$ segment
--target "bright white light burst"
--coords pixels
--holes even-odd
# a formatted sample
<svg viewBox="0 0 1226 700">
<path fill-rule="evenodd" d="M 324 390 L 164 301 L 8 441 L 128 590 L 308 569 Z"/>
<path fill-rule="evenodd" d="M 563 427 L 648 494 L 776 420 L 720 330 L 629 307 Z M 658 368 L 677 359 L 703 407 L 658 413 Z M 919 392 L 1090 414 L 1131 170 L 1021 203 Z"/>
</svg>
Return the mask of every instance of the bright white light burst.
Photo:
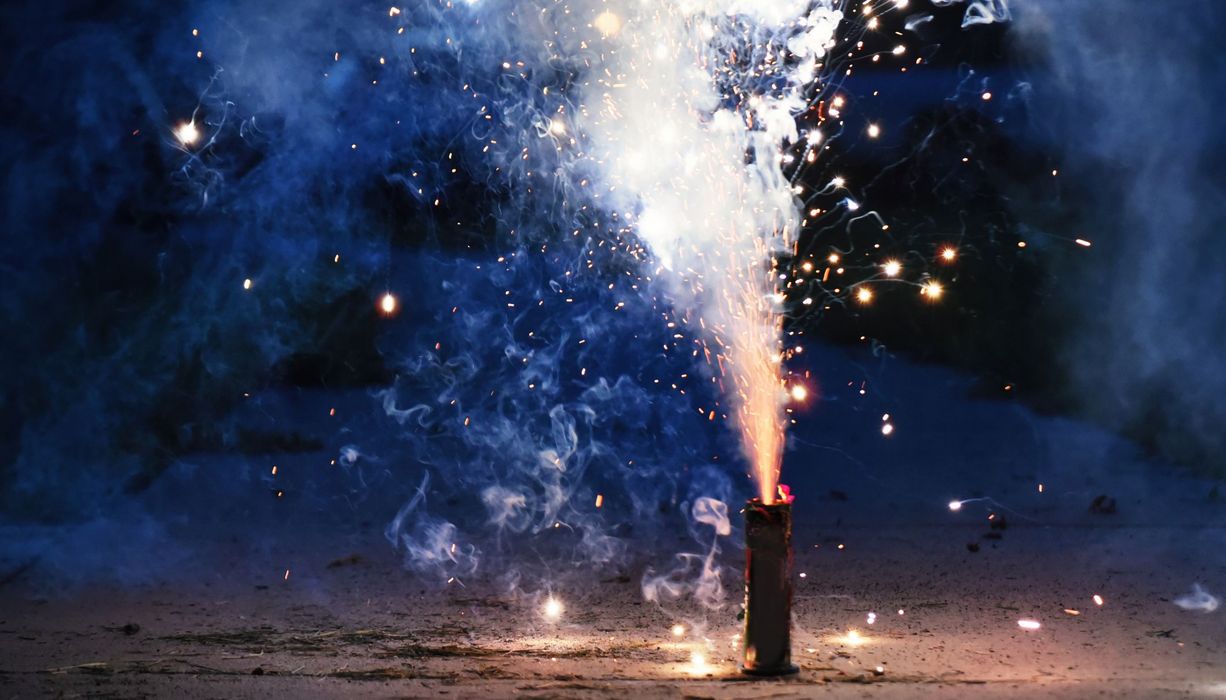
<svg viewBox="0 0 1226 700">
<path fill-rule="evenodd" d="M 194 144 L 200 138 L 200 133 L 193 120 L 181 124 L 174 129 L 174 134 L 176 138 L 182 145 L 187 146 Z"/>
</svg>

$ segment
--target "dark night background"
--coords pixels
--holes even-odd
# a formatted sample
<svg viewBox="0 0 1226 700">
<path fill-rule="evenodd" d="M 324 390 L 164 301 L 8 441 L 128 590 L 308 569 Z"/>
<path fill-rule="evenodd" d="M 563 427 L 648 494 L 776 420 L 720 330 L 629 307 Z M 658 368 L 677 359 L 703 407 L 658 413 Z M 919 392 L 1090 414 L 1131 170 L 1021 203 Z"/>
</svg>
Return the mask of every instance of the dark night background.
<svg viewBox="0 0 1226 700">
<path fill-rule="evenodd" d="M 530 532 L 593 493 L 624 492 L 622 511 L 580 530 L 576 546 L 596 561 L 612 557 L 625 525 L 680 495 L 747 490 L 706 460 L 737 453 L 730 437 L 695 414 L 705 388 L 682 397 L 649 380 L 687 372 L 686 359 L 650 350 L 668 339 L 649 291 L 615 314 L 609 286 L 627 277 L 618 258 L 572 282 L 566 306 L 550 283 L 583 246 L 526 230 L 561 208 L 553 194 L 516 192 L 474 145 L 484 125 L 467 121 L 471 100 L 454 78 L 461 58 L 435 35 L 421 36 L 413 59 L 394 45 L 386 4 L 210 2 L 8 3 L 0 11 L 3 195 L 3 372 L 0 376 L 0 518 L 15 533 L 132 512 L 176 464 L 210 472 L 213 488 L 179 496 L 220 503 L 256 491 L 270 513 L 285 499 L 310 500 L 317 512 L 350 512 L 374 537 L 419 487 L 439 499 L 441 512 L 490 483 L 511 493 L 528 482 L 540 497 L 499 524 Z M 1226 65 L 1211 27 L 1222 26 L 1226 6 L 1210 0 L 1179 3 L 1016 0 L 1010 24 L 961 28 L 962 6 L 934 8 L 915 0 L 907 14 L 936 13 L 907 43 L 927 62 L 900 75 L 897 62 L 861 63 L 839 88 L 851 99 L 845 131 L 804 178 L 813 183 L 844 175 L 857 197 L 891 223 L 882 252 L 928 262 L 943 244 L 959 246 L 941 305 L 922 304 L 911 289 L 883 293 L 869 309 L 836 303 L 822 313 L 795 313 L 788 330 L 862 354 L 874 338 L 891 360 L 943 365 L 974 378 L 974 397 L 1013 402 L 1117 431 L 1175 469 L 1226 475 L 1226 331 L 1220 119 Z M 818 221 L 802 233 L 802 250 L 819 256 L 867 232 Z M 534 467 L 498 466 L 520 454 L 530 464 L 543 448 L 574 459 L 573 481 L 551 483 Z M 212 143 L 189 154 L 177 146 L 170 130 L 197 110 Z M 440 534 L 452 523 L 417 510 L 416 532 Z M 378 314 L 376 300 L 391 289 L 403 305 L 391 319 Z M 492 60 L 478 88 L 508 95 Z M 270 454 L 300 456 L 275 479 L 267 473 Z M 601 383 L 566 383 L 582 367 L 603 367 Z M 409 27 L 430 26 L 430 3 L 402 17 Z M 476 441 L 454 426 L 469 418 L 491 429 Z M 489 129 L 515 130 L 519 116 L 504 111 Z M 876 142 L 859 136 L 868 120 L 886 129 Z M 443 573 L 466 573 L 464 561 L 447 561 Z"/>
</svg>

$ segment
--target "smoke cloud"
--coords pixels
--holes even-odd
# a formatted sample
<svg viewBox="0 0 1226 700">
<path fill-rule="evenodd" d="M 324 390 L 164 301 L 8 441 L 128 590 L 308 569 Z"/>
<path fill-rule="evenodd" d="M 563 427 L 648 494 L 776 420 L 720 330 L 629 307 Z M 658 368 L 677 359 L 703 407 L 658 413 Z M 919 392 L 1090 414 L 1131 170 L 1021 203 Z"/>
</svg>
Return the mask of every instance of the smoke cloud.
<svg viewBox="0 0 1226 700">
<path fill-rule="evenodd" d="M 1226 61 L 1213 28 L 1226 18 L 1226 9 L 1218 2 L 1197 1 L 1173 5 L 1135 1 L 1110 3 L 1033 1 L 1016 4 L 1016 34 L 1022 46 L 1045 63 L 1033 76 L 1034 106 L 1042 111 L 1039 131 L 1050 137 L 1063 155 L 1061 168 L 1072 218 L 1066 230 L 1044 232 L 1066 240 L 1074 236 L 1094 241 L 1092 250 L 1077 252 L 1064 267 L 1057 303 L 1067 306 L 1072 330 L 1065 342 L 1064 360 L 1077 402 L 1103 422 L 1138 437 L 1166 455 L 1193 465 L 1223 469 L 1226 434 L 1219 428 L 1226 419 L 1226 374 L 1219 354 L 1225 344 L 1226 250 L 1218 235 L 1226 216 L 1219 194 L 1226 182 L 1226 173 L 1213 155 L 1222 151 L 1221 131 L 1207 128 L 1221 112 Z"/>
</svg>

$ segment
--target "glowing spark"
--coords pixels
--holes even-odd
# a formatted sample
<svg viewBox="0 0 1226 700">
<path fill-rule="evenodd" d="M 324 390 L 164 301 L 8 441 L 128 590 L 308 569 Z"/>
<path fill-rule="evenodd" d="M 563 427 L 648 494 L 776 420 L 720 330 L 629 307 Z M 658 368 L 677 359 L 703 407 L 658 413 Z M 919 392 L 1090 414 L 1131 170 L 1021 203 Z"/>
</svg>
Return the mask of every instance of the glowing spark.
<svg viewBox="0 0 1226 700">
<path fill-rule="evenodd" d="M 396 312 L 398 305 L 397 298 L 392 293 L 388 292 L 380 299 L 379 305 L 382 312 L 387 315 L 390 315 Z"/>
<path fill-rule="evenodd" d="M 843 637 L 839 638 L 840 642 L 849 646 L 860 646 L 869 642 L 869 639 L 861 634 L 858 630 L 850 629 Z"/>
<path fill-rule="evenodd" d="M 951 247 L 945 247 L 940 252 L 941 259 L 947 262 L 951 262 L 955 260 L 957 256 L 957 252 L 955 248 Z"/>
<path fill-rule="evenodd" d="M 1039 621 L 1030 619 L 1021 619 L 1016 622 L 1019 628 L 1030 631 L 1034 631 L 1041 628 L 1041 624 Z"/>
<path fill-rule="evenodd" d="M 252 279 L 248 278 L 244 280 L 242 285 L 244 290 L 250 290 L 253 284 Z"/>
<path fill-rule="evenodd" d="M 561 136 L 566 134 L 566 125 L 561 119 L 555 118 L 550 120 L 548 129 L 550 133 L 556 136 Z"/>
<path fill-rule="evenodd" d="M 793 400 L 797 402 L 801 402 L 805 401 L 808 395 L 808 390 L 802 385 L 796 384 L 791 387 L 790 393 Z"/>
<path fill-rule="evenodd" d="M 611 36 L 616 34 L 622 29 L 622 21 L 620 17 L 610 11 L 605 11 L 598 15 L 593 22 L 593 26 L 605 36 Z"/>
<path fill-rule="evenodd" d="M 909 4 L 909 0 L 894 0 L 895 5 L 897 9 L 901 10 L 906 8 Z"/>
<path fill-rule="evenodd" d="M 900 274 L 902 267 L 901 263 L 899 261 L 890 259 L 886 261 L 882 266 L 883 273 L 888 277 L 895 277 Z"/>
<path fill-rule="evenodd" d="M 867 133 L 868 137 L 874 139 L 879 137 L 881 133 L 881 130 L 878 124 L 870 124 L 867 128 Z"/>
<path fill-rule="evenodd" d="M 181 124 L 174 129 L 174 135 L 179 140 L 182 145 L 187 146 L 194 144 L 199 139 L 200 135 L 199 131 L 193 120 Z"/>
<path fill-rule="evenodd" d="M 992 98 L 992 93 L 988 91 L 985 91 L 981 96 L 982 100 L 987 101 L 991 100 Z"/>
<path fill-rule="evenodd" d="M 862 285 L 857 291 L 856 296 L 857 301 L 862 304 L 868 304 L 873 299 L 873 293 L 871 289 Z"/>
<path fill-rule="evenodd" d="M 1092 599 L 1096 606 L 1103 606 L 1105 601 L 1102 596 L 1098 594 L 1093 594 Z"/>
<path fill-rule="evenodd" d="M 564 610 L 562 603 L 557 599 L 551 596 L 546 601 L 542 609 L 542 613 L 545 618 L 550 621 L 555 621 L 559 620 Z"/>
<path fill-rule="evenodd" d="M 871 625 L 875 623 L 877 619 L 877 614 L 874 612 L 869 612 L 866 617 L 867 624 Z"/>
<path fill-rule="evenodd" d="M 1080 246 L 1088 248 L 1092 246 L 1091 242 L 1084 239 L 1078 238 L 1074 240 Z"/>
<path fill-rule="evenodd" d="M 883 436 L 887 436 L 891 435 L 894 431 L 894 427 L 891 423 L 887 423 L 881 426 L 881 432 Z"/>
<path fill-rule="evenodd" d="M 940 298 L 944 291 L 942 286 L 934 280 L 930 280 L 921 287 L 921 293 L 927 296 L 931 300 L 936 300 Z"/>
<path fill-rule="evenodd" d="M 828 261 L 832 264 L 837 264 L 840 259 L 839 253 L 832 253 L 827 257 Z"/>
<path fill-rule="evenodd" d="M 671 631 L 674 637 L 680 637 L 684 636 L 686 629 L 684 625 L 679 623 L 672 626 Z"/>
<path fill-rule="evenodd" d="M 900 44 L 894 47 L 892 51 L 893 55 L 901 55 L 906 52 L 906 47 Z"/>
<path fill-rule="evenodd" d="M 956 512 L 960 511 L 964 502 L 955 500 L 956 501 L 951 501 L 948 505 L 949 510 L 952 512 Z"/>
<path fill-rule="evenodd" d="M 595 507 L 599 509 L 603 504 L 603 494 L 597 494 L 595 502 Z"/>
</svg>

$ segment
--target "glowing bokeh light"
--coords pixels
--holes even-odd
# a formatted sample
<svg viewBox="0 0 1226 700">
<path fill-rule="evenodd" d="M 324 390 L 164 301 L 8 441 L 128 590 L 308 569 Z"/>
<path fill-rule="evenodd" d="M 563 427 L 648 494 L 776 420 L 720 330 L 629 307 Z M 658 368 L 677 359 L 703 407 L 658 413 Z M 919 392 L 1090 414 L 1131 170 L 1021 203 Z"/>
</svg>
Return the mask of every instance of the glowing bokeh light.
<svg viewBox="0 0 1226 700">
<path fill-rule="evenodd" d="M 200 139 L 200 133 L 193 120 L 178 125 L 174 130 L 174 135 L 179 142 L 185 146 L 191 146 Z"/>
</svg>

